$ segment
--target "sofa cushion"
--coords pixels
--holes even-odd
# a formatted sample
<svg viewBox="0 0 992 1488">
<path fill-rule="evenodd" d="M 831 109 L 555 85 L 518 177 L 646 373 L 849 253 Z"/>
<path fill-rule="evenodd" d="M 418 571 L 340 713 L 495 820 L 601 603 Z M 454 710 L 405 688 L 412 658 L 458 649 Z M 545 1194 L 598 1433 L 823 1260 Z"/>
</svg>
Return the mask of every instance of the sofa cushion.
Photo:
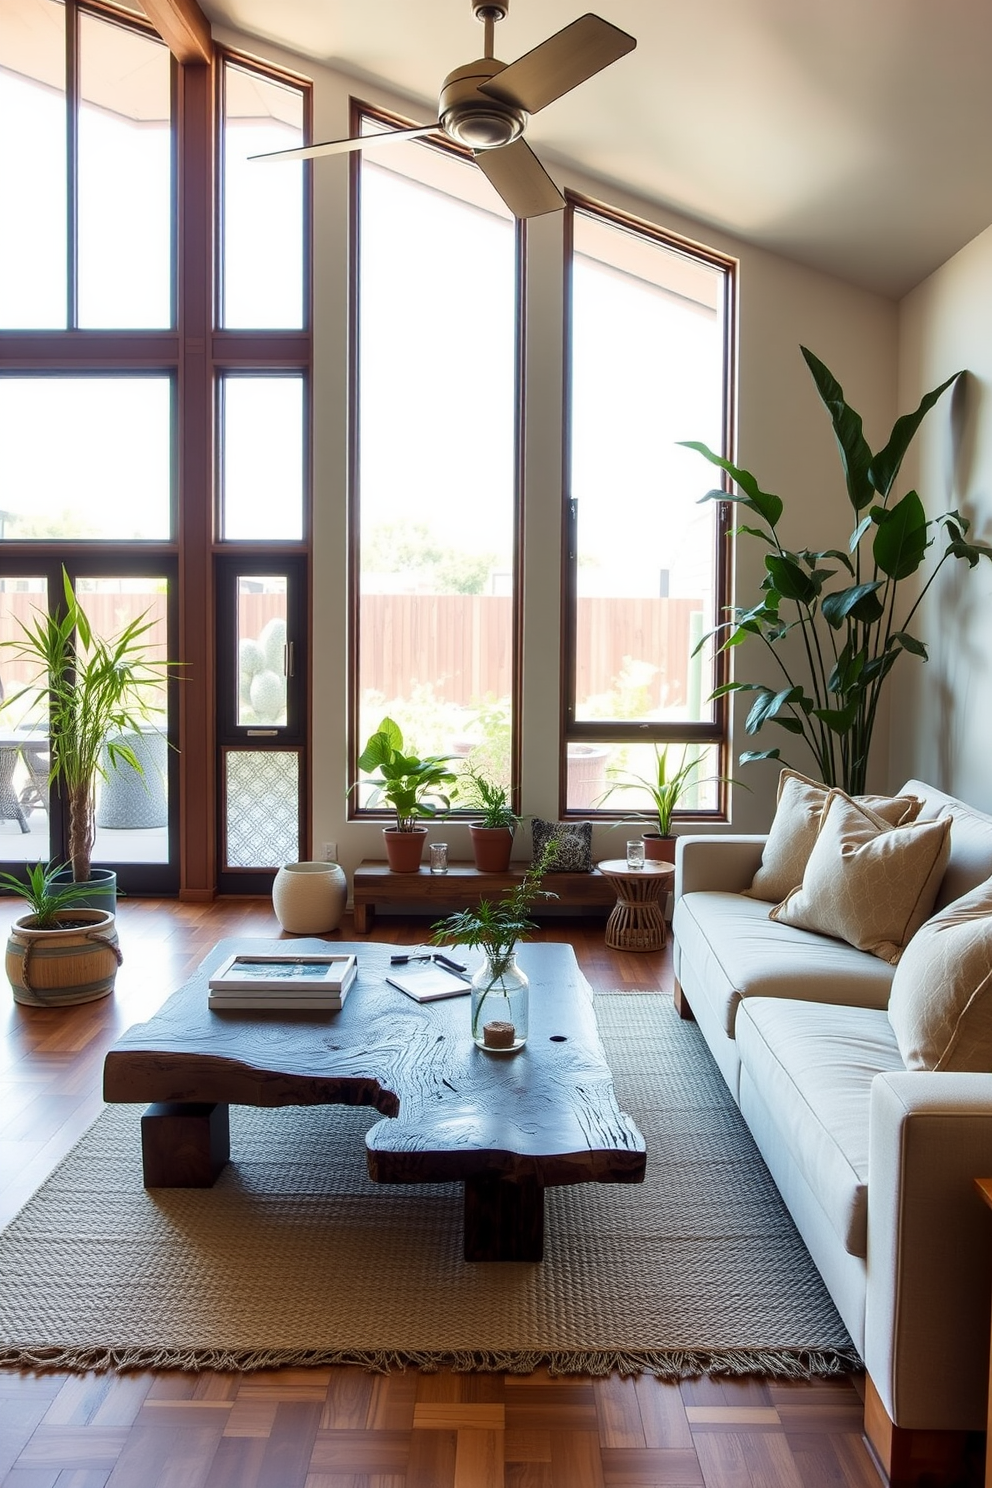
<svg viewBox="0 0 992 1488">
<path fill-rule="evenodd" d="M 761 864 L 746 894 L 777 904 L 800 884 L 816 839 L 829 792 L 828 787 L 787 768 L 780 771 L 775 814 L 763 852 Z M 915 819 L 922 805 L 920 798 L 908 794 L 895 797 L 870 795 L 853 798 L 893 825 L 905 824 Z"/>
<path fill-rule="evenodd" d="M 751 998 L 741 1007 L 737 1021 L 737 1048 L 744 1068 L 775 1120 L 778 1138 L 820 1203 L 837 1236 L 851 1255 L 867 1256 L 867 1205 L 870 1092 L 876 1074 L 904 1069 L 894 1032 L 884 1011 L 867 1008 L 840 1008 L 821 1003 Z"/>
<path fill-rule="evenodd" d="M 673 927 L 683 965 L 692 967 L 690 1001 L 693 995 L 704 995 L 729 1037 L 733 1037 L 737 1009 L 742 997 L 797 998 L 885 1010 L 893 973 L 891 966 L 830 937 L 769 922 L 767 904 L 733 893 L 701 891 L 683 895 L 677 899 Z"/>
<path fill-rule="evenodd" d="M 557 843 L 557 852 L 547 871 L 551 873 L 560 872 L 591 872 L 593 867 L 592 854 L 592 822 L 549 822 L 534 816 L 532 823 L 533 859 L 538 861 L 552 839 Z"/>
<path fill-rule="evenodd" d="M 992 875 L 992 817 L 971 809 L 956 801 L 941 807 L 937 820 L 949 819 L 951 823 L 951 844 L 950 855 L 936 902 L 936 908 L 942 909 L 948 906 Z"/>
<path fill-rule="evenodd" d="M 894 964 L 908 941 L 931 912 L 949 854 L 950 819 L 894 827 L 841 792 L 831 791 L 802 881 L 769 916 L 776 921 L 832 935 Z"/>
<path fill-rule="evenodd" d="M 988 880 L 925 922 L 907 947 L 893 978 L 888 1014 L 907 1069 L 992 1072 L 992 880 Z"/>
</svg>

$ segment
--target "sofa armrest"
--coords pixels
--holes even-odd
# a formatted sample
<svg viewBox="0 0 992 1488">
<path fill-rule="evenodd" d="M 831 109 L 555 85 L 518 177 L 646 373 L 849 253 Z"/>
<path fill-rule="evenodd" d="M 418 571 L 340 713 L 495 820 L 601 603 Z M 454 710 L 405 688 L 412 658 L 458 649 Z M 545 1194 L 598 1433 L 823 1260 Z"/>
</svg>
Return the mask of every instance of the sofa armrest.
<svg viewBox="0 0 992 1488">
<path fill-rule="evenodd" d="M 938 1430 L 984 1430 L 988 1383 L 992 1223 L 972 1180 L 992 1174 L 992 1074 L 901 1072 L 876 1075 L 872 1085 L 870 1107 L 868 1210 L 868 1265 L 864 1362 L 888 1414 L 897 1426 Z"/>
<path fill-rule="evenodd" d="M 761 861 L 763 847 L 768 837 L 764 835 L 679 836 L 676 841 L 676 870 L 674 892 L 676 900 L 684 893 L 704 891 L 741 892 L 748 888 Z"/>
</svg>

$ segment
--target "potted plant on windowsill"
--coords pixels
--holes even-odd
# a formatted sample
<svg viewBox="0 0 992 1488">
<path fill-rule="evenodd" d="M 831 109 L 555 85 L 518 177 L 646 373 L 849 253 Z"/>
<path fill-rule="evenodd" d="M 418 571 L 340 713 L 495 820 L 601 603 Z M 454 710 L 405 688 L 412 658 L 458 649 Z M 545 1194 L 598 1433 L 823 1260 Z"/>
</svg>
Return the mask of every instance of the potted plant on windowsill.
<svg viewBox="0 0 992 1488">
<path fill-rule="evenodd" d="M 16 1003 L 42 1007 L 55 1007 L 92 1001 L 108 995 L 113 989 L 116 972 L 122 959 L 118 944 L 114 915 L 109 909 L 93 908 L 79 902 L 101 891 L 90 884 L 77 884 L 60 878 L 61 868 L 40 863 L 27 869 L 25 880 L 8 873 L 0 874 L 0 881 L 6 890 L 24 897 L 31 912 L 16 919 L 10 931 L 6 949 L 5 968 Z M 113 888 L 106 884 L 102 892 L 109 897 Z"/>
<path fill-rule="evenodd" d="M 510 805 L 507 787 L 500 783 L 492 781 L 477 771 L 469 768 L 459 776 L 455 794 L 458 801 L 481 813 L 479 821 L 470 823 L 469 828 L 475 866 L 480 872 L 495 873 L 505 872 L 508 868 L 515 831 L 520 819 Z"/>
<path fill-rule="evenodd" d="M 600 805 L 616 792 L 633 791 L 650 798 L 654 814 L 647 818 L 652 824 L 643 834 L 646 860 L 675 863 L 675 838 L 671 831 L 673 813 L 688 791 L 699 784 L 698 771 L 704 757 L 683 749 L 680 764 L 673 766 L 669 760 L 669 745 L 654 745 L 655 767 L 653 775 L 642 775 L 635 772 L 616 772 L 608 789 L 600 801 Z M 639 812 L 635 820 L 646 819 Z"/>
<path fill-rule="evenodd" d="M 403 753 L 403 734 L 396 722 L 386 716 L 368 740 L 357 762 L 360 770 L 367 772 L 379 771 L 370 780 L 354 783 L 352 790 L 363 784 L 372 785 L 396 813 L 396 825 L 382 829 L 388 864 L 393 872 L 418 872 L 427 831 L 422 821 L 436 818 L 450 809 L 449 789 L 455 785 L 457 777 L 447 766 L 452 756 L 428 756 L 423 759 Z"/>
<path fill-rule="evenodd" d="M 38 610 L 34 622 L 18 621 L 21 636 L 1 644 L 12 649 L 15 658 L 33 664 L 37 670 L 28 683 L 0 704 L 0 712 L 42 689 L 48 700 L 51 758 L 49 782 L 61 785 L 69 808 L 69 857 L 74 885 L 96 884 L 95 893 L 115 885 L 115 875 L 108 870 L 92 871 L 92 855 L 95 838 L 95 786 L 97 778 L 120 768 L 143 774 L 141 764 L 125 736 L 139 734 L 152 716 L 161 687 L 176 664 L 152 658 L 144 640 L 152 625 L 142 614 L 108 640 L 94 634 L 63 567 L 63 603 L 56 613 Z"/>
</svg>

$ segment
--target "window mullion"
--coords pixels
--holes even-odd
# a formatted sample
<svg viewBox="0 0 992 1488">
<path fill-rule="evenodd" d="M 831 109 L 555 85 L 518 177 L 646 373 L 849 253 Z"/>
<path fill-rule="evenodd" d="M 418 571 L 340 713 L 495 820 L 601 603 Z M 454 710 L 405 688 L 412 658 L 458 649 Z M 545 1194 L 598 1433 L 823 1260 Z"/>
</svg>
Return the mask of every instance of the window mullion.
<svg viewBox="0 0 992 1488">
<path fill-rule="evenodd" d="M 66 41 L 66 74 L 65 85 L 66 127 L 66 253 L 67 327 L 72 330 L 78 327 L 78 145 L 79 87 L 79 21 L 75 0 L 66 0 L 65 9 Z"/>
</svg>

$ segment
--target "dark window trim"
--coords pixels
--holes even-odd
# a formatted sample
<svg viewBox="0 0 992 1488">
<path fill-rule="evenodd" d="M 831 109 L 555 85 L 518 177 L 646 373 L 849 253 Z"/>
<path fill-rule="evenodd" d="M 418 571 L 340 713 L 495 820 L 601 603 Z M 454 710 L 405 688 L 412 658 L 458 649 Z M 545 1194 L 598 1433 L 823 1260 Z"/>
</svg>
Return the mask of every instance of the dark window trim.
<svg viewBox="0 0 992 1488">
<path fill-rule="evenodd" d="M 569 743 L 678 742 L 719 745 L 720 756 L 719 775 L 728 775 L 730 714 L 726 696 L 715 699 L 713 723 L 693 723 L 581 720 L 575 719 L 576 631 L 577 604 L 576 581 L 576 508 L 571 492 L 572 340 L 574 218 L 576 210 L 692 260 L 720 269 L 724 274 L 723 417 L 723 450 L 730 453 L 736 445 L 736 324 L 737 260 L 632 214 L 566 188 L 564 250 L 562 474 L 561 659 L 562 695 L 559 758 L 559 815 L 563 818 L 621 819 L 623 809 L 567 808 L 567 752 Z M 731 502 L 720 502 L 715 523 L 715 615 L 722 615 L 731 598 Z M 728 786 L 721 781 L 717 810 L 684 813 L 685 819 L 727 819 Z M 714 686 L 721 686 L 729 676 L 729 662 L 724 652 L 714 658 Z"/>
</svg>

